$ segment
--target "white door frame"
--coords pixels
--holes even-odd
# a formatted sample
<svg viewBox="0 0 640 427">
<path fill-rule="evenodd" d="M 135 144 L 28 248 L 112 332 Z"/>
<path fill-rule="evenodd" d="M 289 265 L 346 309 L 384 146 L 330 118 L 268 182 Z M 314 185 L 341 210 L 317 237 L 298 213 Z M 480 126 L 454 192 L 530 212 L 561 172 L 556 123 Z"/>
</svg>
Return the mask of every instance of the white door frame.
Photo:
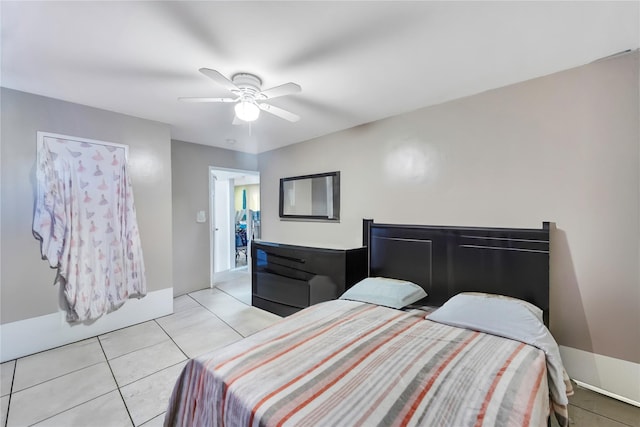
<svg viewBox="0 0 640 427">
<path fill-rule="evenodd" d="M 211 288 L 214 282 L 213 278 L 217 274 L 228 272 L 235 266 L 235 262 L 234 197 L 234 174 L 225 170 L 210 168 L 210 192 L 209 196 L 210 210 L 210 284 Z M 221 214 L 222 218 L 217 217 Z"/>
<path fill-rule="evenodd" d="M 215 267 L 214 262 L 215 258 L 215 241 L 216 237 L 215 228 L 215 187 L 216 175 L 222 179 L 234 179 L 232 178 L 248 175 L 255 175 L 259 177 L 259 172 L 252 170 L 246 170 L 209 166 L 209 199 L 210 225 L 209 229 L 210 237 L 210 287 L 213 287 L 214 281 Z M 233 213 L 231 216 L 231 221 L 232 233 L 235 225 L 234 220 L 235 213 L 233 192 L 231 192 L 231 197 L 229 197 L 229 210 Z M 235 266 L 235 238 L 231 238 L 230 259 L 231 265 Z"/>
<path fill-rule="evenodd" d="M 214 201 L 215 193 L 215 185 L 216 177 L 214 173 L 215 171 L 210 165 L 209 170 L 208 178 L 209 182 L 209 191 L 208 195 L 209 199 L 209 215 L 210 259 L 210 288 L 213 288 L 214 276 L 214 264 L 213 260 L 215 243 L 215 199 Z"/>
</svg>

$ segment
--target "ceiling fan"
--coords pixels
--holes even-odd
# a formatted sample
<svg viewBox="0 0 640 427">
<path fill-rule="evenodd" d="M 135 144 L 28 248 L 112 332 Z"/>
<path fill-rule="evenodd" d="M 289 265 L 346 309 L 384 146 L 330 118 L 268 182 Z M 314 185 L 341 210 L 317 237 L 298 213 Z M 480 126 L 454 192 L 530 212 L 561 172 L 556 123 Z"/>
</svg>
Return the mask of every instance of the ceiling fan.
<svg viewBox="0 0 640 427">
<path fill-rule="evenodd" d="M 246 73 L 234 74 L 230 80 L 214 69 L 200 68 L 200 72 L 235 95 L 235 98 L 186 97 L 178 98 L 179 100 L 189 102 L 204 102 L 235 103 L 236 118 L 233 124 L 239 124 L 243 122 L 251 122 L 257 120 L 261 110 L 291 122 L 298 122 L 300 116 L 275 106 L 269 104 L 264 101 L 278 97 L 301 92 L 301 87 L 297 84 L 290 82 L 264 90 L 261 89 L 262 82 L 257 76 Z"/>
</svg>

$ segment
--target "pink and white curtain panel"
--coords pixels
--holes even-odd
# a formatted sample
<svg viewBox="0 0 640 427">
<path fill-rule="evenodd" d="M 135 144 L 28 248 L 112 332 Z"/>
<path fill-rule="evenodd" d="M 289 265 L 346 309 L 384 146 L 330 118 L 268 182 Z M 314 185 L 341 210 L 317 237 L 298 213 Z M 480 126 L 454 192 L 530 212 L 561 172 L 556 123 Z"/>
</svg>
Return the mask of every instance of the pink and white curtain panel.
<svg viewBox="0 0 640 427">
<path fill-rule="evenodd" d="M 33 226 L 34 236 L 41 241 L 41 254 L 58 273 L 57 279 L 62 285 L 67 305 L 67 318 L 69 322 L 93 320 L 120 307 L 130 297 L 142 298 L 146 293 L 145 270 L 131 184 L 127 171 L 126 146 L 52 135 L 40 134 L 38 139 L 37 162 L 37 190 Z"/>
</svg>

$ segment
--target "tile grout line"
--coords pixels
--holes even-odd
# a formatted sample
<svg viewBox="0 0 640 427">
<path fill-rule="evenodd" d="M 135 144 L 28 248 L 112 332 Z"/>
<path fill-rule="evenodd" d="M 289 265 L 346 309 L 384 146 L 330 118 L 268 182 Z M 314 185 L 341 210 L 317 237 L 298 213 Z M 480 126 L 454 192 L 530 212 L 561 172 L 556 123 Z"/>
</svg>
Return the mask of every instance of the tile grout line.
<svg viewBox="0 0 640 427">
<path fill-rule="evenodd" d="M 158 369 L 143 376 L 122 384 L 119 384 L 116 379 L 116 382 L 119 388 L 124 388 L 133 384 L 141 380 L 149 377 L 158 373 L 159 373 L 164 370 L 172 367 L 175 366 L 180 363 L 184 362 L 188 362 L 190 359 L 189 357 L 185 355 L 186 358 L 179 361 L 171 364 L 162 368 L 158 368 Z M 185 353 L 181 351 L 183 355 Z M 167 342 L 170 340 L 166 340 Z M 178 348 L 180 351 L 179 347 Z"/>
<path fill-rule="evenodd" d="M 117 381 L 114 373 L 101 341 L 99 337 L 96 337 L 97 339 L 106 361 L 117 389 L 121 399 L 124 405 L 132 425 L 135 426 L 135 422 L 134 422 L 128 406 Z"/>
<path fill-rule="evenodd" d="M 140 350 L 144 350 L 154 346 L 159 345 L 171 340 L 171 338 L 163 329 L 163 332 L 169 337 L 160 341 L 152 344 L 146 345 L 134 350 L 129 351 L 120 355 L 111 358 L 111 359 L 107 358 L 107 360 L 109 360 L 113 361 L 125 356 L 130 355 Z M 155 319 L 152 320 L 155 321 Z"/>
<path fill-rule="evenodd" d="M 226 291 L 225 289 L 221 288 L 219 288 L 214 282 L 215 287 L 210 289 L 216 289 L 220 291 L 233 298 L 239 302 L 249 307 L 252 307 L 252 305 L 246 303 L 232 294 Z M 249 285 L 251 288 L 251 284 L 249 281 Z M 231 279 L 234 280 L 238 280 L 236 279 Z M 191 296 L 188 294 L 187 294 L 187 295 Z"/>
<path fill-rule="evenodd" d="M 236 297 L 232 294 L 228 292 L 223 289 L 216 287 L 216 289 L 217 289 L 229 296 L 235 299 L 239 302 L 245 305 L 245 306 L 254 308 L 258 310 L 264 311 L 266 311 L 258 307 L 253 306 L 250 304 L 248 304 Z M 248 336 L 253 335 L 254 331 L 252 334 L 246 335 Z M 281 320 L 284 317 L 280 317 Z M 244 336 L 243 336 L 243 337 L 247 338 Z"/>
<path fill-rule="evenodd" d="M 250 334 L 246 336 L 242 334 L 225 321 L 215 313 L 207 308 L 207 307 L 201 304 L 194 298 L 188 293 L 186 295 L 193 299 L 197 303 L 220 319 L 220 320 L 226 324 L 232 329 L 239 334 L 244 338 L 248 337 L 259 331 L 255 331 Z M 248 307 L 254 307 L 250 304 L 248 304 L 238 298 L 232 294 L 221 288 L 220 288 L 214 283 L 214 287 L 208 289 L 215 289 L 233 298 L 237 301 L 243 304 Z M 198 290 L 193 292 L 199 292 Z M 238 280 L 236 279 L 230 279 L 233 280 Z M 260 310 L 262 309 L 257 308 Z"/>
<path fill-rule="evenodd" d="M 138 427 L 143 427 L 157 418 L 162 417 L 164 418 L 164 416 L 166 413 L 166 411 L 146 421 Z"/>
<path fill-rule="evenodd" d="M 12 376 L 10 389 L 8 397 L 9 395 L 7 406 L 6 417 L 3 424 L 4 427 L 8 427 L 9 412 L 10 412 L 11 403 L 13 392 L 13 385 L 15 381 L 15 376 L 17 369 L 17 365 L 18 359 L 15 359 Z"/>
<path fill-rule="evenodd" d="M 187 360 L 191 359 L 180 346 L 176 343 L 174 339 L 162 326 L 158 321 L 157 323 L 157 319 L 152 319 L 169 338 L 173 343 L 187 359 Z"/>
<path fill-rule="evenodd" d="M 55 376 L 45 380 L 29 386 L 15 391 L 12 390 L 11 394 L 19 393 L 41 385 L 46 383 L 63 377 L 70 374 L 76 373 L 91 367 L 98 365 L 103 361 L 99 361 L 88 365 L 81 368 L 70 371 L 60 375 Z M 13 381 L 12 383 L 12 389 L 13 387 Z M 15 376 L 15 371 L 14 374 Z"/>
<path fill-rule="evenodd" d="M 162 327 L 162 326 L 158 320 L 160 318 L 155 318 L 157 319 L 153 319 L 153 320 L 162 330 L 176 346 L 188 360 L 191 359 L 188 354 L 184 352 L 184 351 L 173 338 L 169 332 Z M 184 294 L 193 300 L 196 304 L 201 305 L 198 301 L 190 295 L 188 294 Z M 175 310 L 174 312 L 168 315 L 163 317 L 171 316 L 175 314 Z"/>
<path fill-rule="evenodd" d="M 218 288 L 216 285 L 215 289 L 217 289 L 231 297 L 235 299 L 239 302 L 248 306 L 252 306 L 249 304 L 247 304 L 243 301 L 238 298 L 232 294 L 228 292 L 221 288 Z"/>
<path fill-rule="evenodd" d="M 43 419 L 39 420 L 32 424 L 29 425 L 31 426 L 36 425 L 42 422 L 62 414 L 78 407 L 102 397 L 107 395 L 116 390 L 110 390 L 108 391 L 84 402 L 79 403 L 66 409 L 62 411 L 47 417 Z"/>
<path fill-rule="evenodd" d="M 635 426 L 626 423 L 626 422 L 616 419 L 610 417 L 610 416 L 585 408 L 582 407 L 576 404 L 570 403 L 569 405 L 580 409 L 594 415 L 611 420 L 612 421 L 628 427 L 633 427 Z"/>
<path fill-rule="evenodd" d="M 13 360 L 17 360 L 26 358 L 54 350 L 58 350 L 71 345 L 75 345 L 84 341 L 88 341 L 94 338 L 97 338 L 98 334 L 94 336 L 92 336 L 80 339 L 63 344 L 57 345 L 57 346 L 41 350 L 31 353 L 20 356 Z M 5 363 L 11 361 L 10 359 L 6 361 L 2 363 Z M 120 328 L 121 329 L 125 329 L 127 326 Z M 134 326 L 133 324 L 129 326 Z"/>
<path fill-rule="evenodd" d="M 199 304 L 199 305 L 212 314 L 226 325 L 243 338 L 247 338 L 245 336 L 228 323 L 214 312 L 212 311 L 207 307 L 201 304 L 199 301 L 195 300 L 196 299 L 190 296 L 192 295 L 187 294 L 187 295 Z M 220 291 L 226 294 L 227 293 L 221 290 Z"/>
<path fill-rule="evenodd" d="M 148 374 L 133 381 L 129 383 L 125 384 L 121 386 L 118 385 L 118 388 L 124 388 L 136 383 L 137 382 L 150 377 L 151 376 L 157 374 L 162 371 L 173 367 L 179 364 L 185 362 L 187 362 L 191 359 L 186 359 L 172 364 L 163 368 Z M 148 422 L 150 420 L 148 420 L 144 422 Z"/>
</svg>

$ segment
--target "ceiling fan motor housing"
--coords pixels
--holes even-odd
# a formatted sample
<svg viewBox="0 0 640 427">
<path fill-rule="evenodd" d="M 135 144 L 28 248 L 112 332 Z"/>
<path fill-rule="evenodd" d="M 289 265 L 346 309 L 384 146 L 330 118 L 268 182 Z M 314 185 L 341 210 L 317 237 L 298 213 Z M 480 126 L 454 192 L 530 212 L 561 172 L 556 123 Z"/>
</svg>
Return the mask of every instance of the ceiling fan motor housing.
<svg viewBox="0 0 640 427">
<path fill-rule="evenodd" d="M 239 73 L 232 76 L 232 82 L 241 90 L 238 94 L 244 97 L 249 97 L 252 99 L 262 99 L 259 96 L 261 89 L 262 81 L 256 76 L 251 74 L 245 73 Z"/>
</svg>

